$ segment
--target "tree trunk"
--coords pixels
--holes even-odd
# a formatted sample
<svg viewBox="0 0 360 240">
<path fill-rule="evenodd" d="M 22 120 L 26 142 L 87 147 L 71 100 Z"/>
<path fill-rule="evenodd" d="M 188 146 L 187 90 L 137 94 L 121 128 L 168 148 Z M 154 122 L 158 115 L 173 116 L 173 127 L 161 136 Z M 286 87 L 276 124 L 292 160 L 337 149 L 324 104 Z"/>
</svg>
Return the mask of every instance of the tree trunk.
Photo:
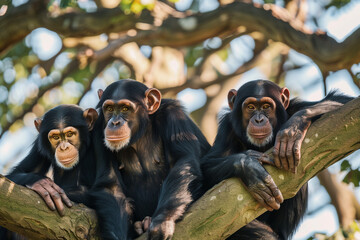
<svg viewBox="0 0 360 240">
<path fill-rule="evenodd" d="M 282 192 L 285 198 L 293 197 L 301 186 L 320 171 L 360 148 L 360 98 L 358 98 L 338 110 L 327 114 L 311 125 L 302 146 L 302 158 L 296 174 L 277 169 L 271 166 L 265 166 Z M 74 206 L 70 209 L 66 209 L 65 216 L 61 217 L 55 212 L 50 211 L 37 194 L 30 190 L 12 183 L 4 177 L 0 177 L 0 225 L 4 226 L 11 230 L 36 239 L 98 239 L 96 232 L 96 217 L 95 212 L 81 205 Z M 265 212 L 250 195 L 237 178 L 233 178 L 222 182 L 210 190 L 201 198 L 192 205 L 182 221 L 177 224 L 173 239 L 223 239 L 261 214 Z M 138 239 L 145 239 L 144 235 Z"/>
</svg>

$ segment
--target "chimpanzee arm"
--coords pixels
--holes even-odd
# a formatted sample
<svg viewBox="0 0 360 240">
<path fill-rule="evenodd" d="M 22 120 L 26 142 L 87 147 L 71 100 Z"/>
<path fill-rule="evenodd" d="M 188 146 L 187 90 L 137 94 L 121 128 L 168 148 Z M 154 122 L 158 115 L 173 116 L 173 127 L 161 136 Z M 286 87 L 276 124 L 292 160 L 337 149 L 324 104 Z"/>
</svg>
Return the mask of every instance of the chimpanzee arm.
<svg viewBox="0 0 360 240">
<path fill-rule="evenodd" d="M 210 188 L 221 181 L 232 177 L 236 177 L 240 178 L 249 191 L 256 200 L 269 210 L 279 209 L 280 204 L 283 200 L 282 194 L 275 184 L 272 178 L 263 167 L 261 163 L 266 156 L 259 152 L 250 150 L 241 152 L 241 153 L 232 154 L 230 150 L 234 140 L 231 134 L 230 124 L 225 117 L 222 121 L 219 127 L 219 131 L 214 144 L 207 155 L 201 159 L 201 166 L 204 177 L 204 184 L 206 189 Z"/>
<path fill-rule="evenodd" d="M 202 151 L 202 142 L 204 138 L 193 122 L 188 118 L 179 105 L 175 102 L 169 102 L 168 109 L 160 109 L 160 115 L 157 116 L 157 128 L 160 129 L 165 153 L 169 157 L 166 157 L 171 168 L 169 173 L 163 183 L 161 189 L 157 207 L 152 217 L 149 233 L 151 239 L 167 239 L 171 237 L 174 231 L 175 225 L 175 221 L 181 218 L 186 209 L 193 200 L 196 195 L 201 191 L 202 187 L 200 164 L 199 158 Z"/>
<path fill-rule="evenodd" d="M 104 138 L 102 130 L 94 129 L 93 143 L 95 154 L 94 153 L 96 168 L 96 175 L 94 183 L 88 193 L 90 198 L 90 207 L 94 208 L 96 211 L 98 219 L 101 236 L 104 240 L 120 240 L 128 239 L 130 212 L 130 205 L 122 191 L 116 174 L 121 174 L 116 169 L 115 163 L 110 160 L 111 158 L 109 150 L 106 149 L 102 141 Z M 101 129 L 101 126 L 94 126 L 100 129 Z"/>
<path fill-rule="evenodd" d="M 46 174 L 50 167 L 51 162 L 49 161 L 39 152 L 37 143 L 36 141 L 30 152 L 19 164 L 12 169 L 12 170 L 6 177 L 18 184 L 25 186 L 26 185 L 31 185 L 41 179 L 46 178 Z"/>
<path fill-rule="evenodd" d="M 295 173 L 301 157 L 300 151 L 302 142 L 311 123 L 325 113 L 335 110 L 347 102 L 354 98 L 332 92 L 322 100 L 317 102 L 307 102 L 296 99 L 292 100 L 288 109 L 291 118 L 285 123 L 277 134 L 273 152 L 275 165 L 279 168 L 283 168 L 286 170 L 290 170 Z"/>
</svg>

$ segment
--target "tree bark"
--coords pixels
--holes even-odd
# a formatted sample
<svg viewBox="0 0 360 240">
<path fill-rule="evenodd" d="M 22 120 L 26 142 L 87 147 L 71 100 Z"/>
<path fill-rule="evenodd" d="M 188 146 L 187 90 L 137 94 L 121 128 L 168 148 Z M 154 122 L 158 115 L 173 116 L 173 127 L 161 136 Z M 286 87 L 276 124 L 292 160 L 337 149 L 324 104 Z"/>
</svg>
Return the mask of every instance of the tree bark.
<svg viewBox="0 0 360 240">
<path fill-rule="evenodd" d="M 327 114 L 311 125 L 302 146 L 302 158 L 296 174 L 277 169 L 271 166 L 266 167 L 286 199 L 294 196 L 301 186 L 320 171 L 360 148 L 360 97 L 335 111 Z M 98 239 L 96 232 L 96 217 L 95 212 L 81 205 L 74 206 L 70 209 L 66 209 L 65 216 L 61 217 L 55 212 L 49 210 L 38 195 L 30 190 L 12 183 L 4 177 L 0 177 L 0 225 L 29 237 L 37 239 Z M 182 221 L 177 223 L 173 239 L 224 239 L 237 230 L 261 214 L 265 212 L 249 194 L 238 179 L 233 178 L 222 182 L 218 184 L 192 205 Z M 145 239 L 144 235 L 138 239 Z"/>
</svg>

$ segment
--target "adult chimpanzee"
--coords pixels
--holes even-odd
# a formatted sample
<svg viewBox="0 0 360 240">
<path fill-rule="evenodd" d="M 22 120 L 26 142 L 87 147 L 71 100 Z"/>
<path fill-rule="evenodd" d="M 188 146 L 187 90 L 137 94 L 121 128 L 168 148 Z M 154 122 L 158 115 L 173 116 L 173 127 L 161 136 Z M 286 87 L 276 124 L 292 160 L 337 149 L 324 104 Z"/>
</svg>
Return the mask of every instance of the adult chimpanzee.
<svg viewBox="0 0 360 240">
<path fill-rule="evenodd" d="M 184 112 L 182 108 L 176 100 L 162 99 L 159 90 L 152 88 L 148 88 L 142 83 L 132 80 L 120 80 L 108 86 L 105 91 L 98 90 L 100 100 L 97 106 L 100 110 L 99 117 L 94 129 L 95 150 L 97 161 L 97 175 L 92 194 L 99 220 L 103 239 L 125 239 L 132 238 L 144 231 L 148 231 L 150 239 L 170 239 L 174 231 L 175 221 L 181 218 L 188 205 L 201 194 L 202 178 L 199 159 L 210 147 L 206 140 L 198 128 Z"/>
<path fill-rule="evenodd" d="M 280 206 L 283 201 L 282 195 L 271 177 L 262 166 L 261 162 L 272 163 L 272 160 L 262 153 L 274 146 L 274 162 L 277 167 L 295 172 L 300 159 L 300 149 L 302 141 L 311 122 L 322 114 L 338 107 L 352 98 L 332 93 L 319 102 L 305 102 L 298 99 L 289 100 L 289 90 L 278 86 L 270 81 L 258 80 L 246 83 L 237 90 L 229 90 L 228 100 L 231 111 L 225 114 L 220 122 L 218 133 L 213 146 L 208 153 L 201 161 L 206 187 L 210 188 L 215 184 L 227 178 L 234 177 L 239 177 L 256 200 L 270 211 L 265 213 L 256 220 L 247 225 L 234 234 L 230 239 L 286 239 L 292 235 L 305 212 L 307 204 L 307 185 L 303 186 L 295 197 L 287 200 Z"/>
<path fill-rule="evenodd" d="M 73 206 L 70 200 L 77 202 L 88 203 L 88 199 L 84 191 L 84 187 L 91 187 L 91 180 L 95 174 L 95 165 L 90 160 L 89 150 L 90 139 L 89 132 L 93 127 L 98 115 L 95 109 L 87 109 L 84 111 L 79 107 L 75 105 L 60 105 L 48 111 L 43 117 L 43 119 L 38 118 L 34 122 L 39 133 L 30 152 L 7 176 L 11 180 L 18 184 L 26 186 L 37 192 L 45 201 L 49 208 L 53 210 L 57 209 L 60 215 L 63 215 L 64 209 L 63 201 L 69 207 Z M 51 167 L 53 171 L 53 180 L 45 176 Z M 94 171 L 91 175 L 90 171 Z"/>
</svg>

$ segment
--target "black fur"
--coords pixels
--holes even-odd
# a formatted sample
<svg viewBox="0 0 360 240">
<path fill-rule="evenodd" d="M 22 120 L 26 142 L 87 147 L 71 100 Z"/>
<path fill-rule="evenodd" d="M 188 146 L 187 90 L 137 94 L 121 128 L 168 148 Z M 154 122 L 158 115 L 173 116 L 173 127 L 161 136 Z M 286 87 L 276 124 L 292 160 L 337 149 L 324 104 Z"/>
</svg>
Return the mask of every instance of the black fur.
<svg viewBox="0 0 360 240">
<path fill-rule="evenodd" d="M 132 224 L 136 221 L 142 221 L 147 215 L 152 217 L 151 228 L 169 219 L 176 221 L 181 218 L 184 210 L 188 207 L 190 203 L 201 195 L 202 179 L 199 159 L 210 147 L 201 132 L 185 113 L 177 101 L 168 99 L 163 99 L 159 108 L 154 114 L 150 115 L 145 111 L 144 99 L 147 87 L 141 83 L 131 80 L 120 80 L 108 86 L 104 92 L 97 107 L 99 110 L 106 99 L 116 100 L 127 99 L 136 103 L 140 108 L 137 113 L 141 120 L 137 132 L 132 135 L 128 146 L 116 152 L 111 152 L 104 144 L 104 129 L 106 125 L 102 109 L 94 129 L 97 165 L 97 178 L 92 194 L 101 226 L 102 238 L 107 239 L 126 239 L 136 237 Z M 151 239 L 161 239 L 161 236 L 150 236 Z"/>
<path fill-rule="evenodd" d="M 320 102 L 333 101 L 341 103 L 346 103 L 353 98 L 332 92 L 323 100 L 315 102 L 306 102 L 299 99 L 292 99 L 289 106 L 286 110 L 280 101 L 280 94 L 281 88 L 270 81 L 259 80 L 247 83 L 237 90 L 237 94 L 235 98 L 233 110 L 228 112 L 221 118 L 217 135 L 213 146 L 208 153 L 201 161 L 201 166 L 203 171 L 204 177 L 205 188 L 208 189 L 223 180 L 232 177 L 238 177 L 242 179 L 245 185 L 255 183 L 260 179 L 264 179 L 267 175 L 266 169 L 261 169 L 258 162 L 254 161 L 249 163 L 242 168 L 239 167 L 238 161 L 249 161 L 246 154 L 246 150 L 255 150 L 263 153 L 274 145 L 276 134 L 290 117 L 301 110 L 311 107 Z M 285 200 L 281 205 L 280 209 L 265 213 L 259 217 L 256 224 L 248 224 L 228 239 L 287 239 L 291 237 L 302 218 L 305 212 L 307 205 L 307 184 L 300 189 L 294 198 Z M 246 137 L 246 130 L 242 126 L 242 103 L 248 97 L 262 97 L 265 96 L 271 97 L 276 103 L 276 110 L 277 124 L 273 129 L 274 136 L 272 142 L 262 147 L 255 146 L 248 141 Z M 321 115 L 316 115 L 311 120 L 315 120 Z"/>
</svg>

